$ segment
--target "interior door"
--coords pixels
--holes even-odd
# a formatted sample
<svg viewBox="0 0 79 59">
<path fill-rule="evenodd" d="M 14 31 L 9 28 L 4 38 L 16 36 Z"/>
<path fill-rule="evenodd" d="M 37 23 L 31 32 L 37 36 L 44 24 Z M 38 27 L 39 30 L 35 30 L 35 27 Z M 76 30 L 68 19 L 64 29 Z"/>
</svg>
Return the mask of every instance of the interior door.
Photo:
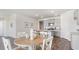
<svg viewBox="0 0 79 59">
<path fill-rule="evenodd" d="M 0 36 L 3 36 L 3 22 L 4 21 L 0 20 Z"/>
</svg>

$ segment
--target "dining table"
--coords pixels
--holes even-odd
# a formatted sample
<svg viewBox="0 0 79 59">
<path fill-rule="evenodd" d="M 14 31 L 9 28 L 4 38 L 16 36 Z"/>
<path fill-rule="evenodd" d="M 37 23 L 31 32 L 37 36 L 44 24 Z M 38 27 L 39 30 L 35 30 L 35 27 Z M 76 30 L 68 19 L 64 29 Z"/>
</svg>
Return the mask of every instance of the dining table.
<svg viewBox="0 0 79 59">
<path fill-rule="evenodd" d="M 14 40 L 14 44 L 18 46 L 23 47 L 29 45 L 29 46 L 32 45 L 30 46 L 35 45 L 35 46 L 43 44 L 43 38 L 41 37 L 37 37 L 33 39 L 33 40 L 25 38 L 17 38 Z"/>
</svg>

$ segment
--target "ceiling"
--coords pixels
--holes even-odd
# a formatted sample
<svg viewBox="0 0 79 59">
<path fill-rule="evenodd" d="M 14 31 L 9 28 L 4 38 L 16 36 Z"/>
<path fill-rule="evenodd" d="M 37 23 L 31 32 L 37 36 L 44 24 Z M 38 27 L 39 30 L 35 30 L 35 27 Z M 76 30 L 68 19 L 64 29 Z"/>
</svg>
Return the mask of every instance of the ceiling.
<svg viewBox="0 0 79 59">
<path fill-rule="evenodd" d="M 67 11 L 72 10 L 70 9 L 0 9 L 0 14 L 2 14 L 6 15 L 14 13 L 18 14 L 29 17 L 39 19 L 39 18 L 43 18 L 50 17 L 57 16 Z"/>
</svg>

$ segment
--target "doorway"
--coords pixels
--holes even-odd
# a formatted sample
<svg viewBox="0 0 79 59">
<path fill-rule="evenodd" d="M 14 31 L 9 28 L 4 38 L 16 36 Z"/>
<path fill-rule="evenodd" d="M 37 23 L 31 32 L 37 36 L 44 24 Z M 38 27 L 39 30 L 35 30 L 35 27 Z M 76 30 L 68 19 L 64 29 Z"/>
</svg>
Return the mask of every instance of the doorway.
<svg viewBox="0 0 79 59">
<path fill-rule="evenodd" d="M 39 21 L 39 25 L 40 31 L 44 30 L 44 22 L 43 21 Z"/>
<path fill-rule="evenodd" d="M 0 20 L 0 36 L 3 36 L 3 20 Z"/>
</svg>

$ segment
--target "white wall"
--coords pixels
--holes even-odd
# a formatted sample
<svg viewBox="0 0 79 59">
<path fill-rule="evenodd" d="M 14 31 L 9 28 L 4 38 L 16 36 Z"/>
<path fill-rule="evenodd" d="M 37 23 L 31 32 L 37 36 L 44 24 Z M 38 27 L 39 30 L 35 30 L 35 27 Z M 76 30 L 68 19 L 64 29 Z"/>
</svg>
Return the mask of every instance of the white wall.
<svg viewBox="0 0 79 59">
<path fill-rule="evenodd" d="M 5 16 L 4 14 L 4 16 L 3 29 L 3 35 L 1 36 L 7 36 L 14 37 L 15 38 L 17 33 L 20 32 L 29 32 L 30 28 L 24 28 L 25 26 L 24 22 L 34 23 L 32 24 L 34 25 L 33 28 L 36 29 L 38 28 L 38 24 L 37 23 L 39 22 L 35 21 L 37 20 L 29 17 L 28 17 L 18 14 L 15 13 L 13 14 L 13 13 Z M 12 23 L 12 28 L 11 26 Z"/>
<path fill-rule="evenodd" d="M 3 36 L 3 20 L 0 20 L 0 36 Z"/>
<path fill-rule="evenodd" d="M 23 15 L 21 14 L 22 15 L 18 14 L 17 13 L 16 20 L 16 30 L 17 34 L 19 32 L 27 32 L 29 35 L 30 28 L 28 27 L 25 28 L 25 22 L 30 23 L 28 24 L 33 23 L 33 29 L 37 29 L 38 23 L 37 25 L 37 20 Z"/>
<path fill-rule="evenodd" d="M 0 34 L 1 33 L 3 34 L 1 35 L 0 36 L 8 36 L 8 25 L 7 27 L 8 23 L 9 16 L 7 14 L 7 16 L 3 14 L 0 14 L 0 32 L 1 30 Z"/>
<path fill-rule="evenodd" d="M 14 37 L 16 37 L 16 14 L 12 14 L 10 17 L 9 21 L 8 22 L 9 30 L 8 28 L 9 34 L 9 36 Z"/>
<path fill-rule="evenodd" d="M 3 34 L 4 32 L 3 36 L 7 36 L 7 24 L 6 20 L 7 22 L 7 18 L 3 20 Z"/>
<path fill-rule="evenodd" d="M 77 29 L 74 27 L 78 27 L 75 25 L 74 16 L 74 10 L 69 10 L 71 11 L 68 11 L 61 15 L 61 37 L 64 38 L 69 39 L 67 40 L 71 41 L 71 32 L 73 32 Z"/>
<path fill-rule="evenodd" d="M 3 34 L 4 33 L 3 37 L 4 36 L 16 37 L 16 14 L 9 14 L 11 15 L 6 15 L 4 18 L 4 24 L 3 22 L 4 27 L 3 25 L 4 30 Z M 10 26 L 12 23 L 13 26 L 12 27 Z"/>
</svg>

